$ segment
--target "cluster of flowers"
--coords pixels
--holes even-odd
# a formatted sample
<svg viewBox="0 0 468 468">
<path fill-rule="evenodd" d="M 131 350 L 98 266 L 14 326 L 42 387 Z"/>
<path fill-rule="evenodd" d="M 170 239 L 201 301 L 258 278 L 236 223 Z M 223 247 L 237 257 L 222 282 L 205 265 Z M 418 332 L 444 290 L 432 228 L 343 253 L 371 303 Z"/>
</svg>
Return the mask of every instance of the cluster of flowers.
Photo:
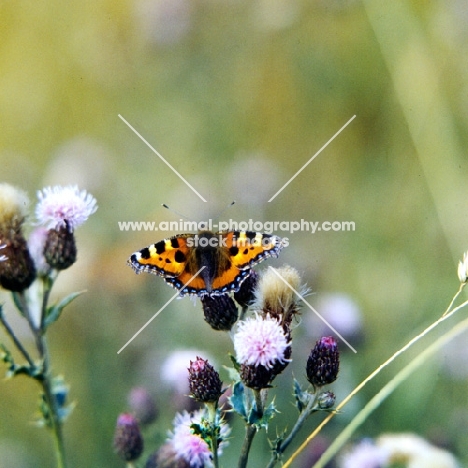
<svg viewBox="0 0 468 468">
<path fill-rule="evenodd" d="M 58 187 L 48 187 L 38 192 L 38 202 L 35 209 L 36 227 L 30 235 L 27 242 L 24 232 L 25 222 L 28 216 L 29 201 L 25 192 L 5 183 L 0 183 L 0 286 L 6 290 L 11 291 L 14 305 L 27 322 L 35 341 L 37 356 L 32 356 L 26 349 L 9 323 L 0 305 L 0 322 L 19 353 L 25 360 L 26 364 L 17 364 L 8 348 L 2 344 L 0 351 L 0 358 L 7 366 L 7 377 L 13 377 L 20 374 L 28 376 L 40 384 L 42 390 L 40 408 L 41 418 L 38 423 L 53 430 L 56 439 L 57 455 L 59 466 L 65 466 L 65 456 L 61 431 L 62 424 L 73 407 L 66 405 L 68 389 L 61 377 L 53 377 L 51 373 L 50 358 L 45 339 L 46 331 L 51 324 L 57 321 L 64 307 L 77 297 L 78 293 L 72 293 L 57 304 L 49 307 L 48 302 L 53 284 L 60 271 L 68 268 L 76 262 L 77 252 L 74 231 L 97 209 L 96 200 L 84 190 L 80 191 L 76 186 Z"/>
<path fill-rule="evenodd" d="M 299 312 L 299 299 L 294 291 L 301 291 L 301 295 L 307 292 L 300 284 L 300 278 L 296 270 L 290 267 L 284 267 L 275 271 L 267 270 L 260 278 L 254 271 L 233 298 L 229 295 L 205 296 L 201 299 L 205 319 L 213 329 L 228 331 L 232 337 L 235 354 L 232 358 L 234 365 L 231 374 L 233 378 L 231 396 L 226 399 L 230 410 L 242 416 L 248 428 L 253 428 L 248 437 L 252 438 L 259 429 L 266 428 L 276 411 L 273 403 L 266 405 L 267 393 L 274 380 L 292 360 L 292 330 L 295 318 Z M 226 438 L 229 433 L 229 427 L 219 411 L 219 401 L 225 391 L 219 374 L 208 361 L 198 356 L 189 364 L 188 377 L 191 398 L 205 405 L 205 409 L 189 413 L 185 411 L 174 418 L 174 428 L 165 444 L 158 450 L 150 455 L 145 466 L 149 468 L 155 467 L 202 468 L 208 466 L 217 466 L 217 458 L 227 444 Z M 310 353 L 305 366 L 307 378 L 313 387 L 313 393 L 302 391 L 295 381 L 295 395 L 302 425 L 306 417 L 316 411 L 330 411 L 335 403 L 335 395 L 329 391 L 322 391 L 322 387 L 335 381 L 339 368 L 339 354 L 335 338 L 327 336 L 318 340 Z M 140 457 L 144 448 L 143 437 L 140 430 L 141 418 L 136 410 L 132 413 L 123 413 L 118 417 L 114 441 L 116 451 L 122 459 L 132 462 Z M 291 431 L 291 439 L 286 439 L 277 443 L 277 460 L 281 456 L 299 427 Z M 239 466 L 247 466 L 248 450 L 240 456 Z M 250 317 L 245 316 L 249 307 L 254 311 Z M 242 307 L 240 316 L 234 300 Z M 247 395 L 248 389 L 252 392 L 250 400 Z"/>
</svg>

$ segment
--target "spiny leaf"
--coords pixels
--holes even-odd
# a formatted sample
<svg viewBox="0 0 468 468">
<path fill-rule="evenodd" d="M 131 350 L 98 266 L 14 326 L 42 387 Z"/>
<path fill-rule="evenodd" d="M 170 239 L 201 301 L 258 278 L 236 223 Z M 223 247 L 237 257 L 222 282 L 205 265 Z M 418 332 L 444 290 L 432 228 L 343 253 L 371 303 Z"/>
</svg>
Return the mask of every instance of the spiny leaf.
<svg viewBox="0 0 468 468">
<path fill-rule="evenodd" d="M 58 320 L 64 308 L 69 304 L 76 298 L 86 291 L 80 291 L 76 292 L 70 294 L 62 299 L 58 304 L 51 306 L 46 310 L 44 321 L 43 320 L 44 329 L 53 323 Z"/>
</svg>

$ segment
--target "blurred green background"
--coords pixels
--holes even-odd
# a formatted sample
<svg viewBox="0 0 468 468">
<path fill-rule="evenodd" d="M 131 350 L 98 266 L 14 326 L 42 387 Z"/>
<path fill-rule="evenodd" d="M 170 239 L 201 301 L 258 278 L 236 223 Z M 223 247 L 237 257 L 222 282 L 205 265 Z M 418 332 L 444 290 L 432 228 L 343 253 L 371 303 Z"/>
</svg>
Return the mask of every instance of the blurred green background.
<svg viewBox="0 0 468 468">
<path fill-rule="evenodd" d="M 214 357 L 224 379 L 231 343 L 228 335 L 212 331 L 204 321 L 201 307 L 187 299 L 173 302 L 120 356 L 116 352 L 174 293 L 160 279 L 147 275 L 136 276 L 125 264 L 129 254 L 172 233 L 120 232 L 117 221 L 171 221 L 179 218 L 160 207 L 163 202 L 194 220 L 214 216 L 233 199 L 238 202 L 221 219 L 355 221 L 355 232 L 277 233 L 289 237 L 290 245 L 271 265 L 293 264 L 314 293 L 308 300 L 315 306 L 325 293 L 345 293 L 360 309 L 362 328 L 350 340 L 359 352 L 353 355 L 342 342 L 341 378 L 333 387 L 340 399 L 379 364 L 441 314 L 458 288 L 456 263 L 468 246 L 467 158 L 465 148 L 468 138 L 468 6 L 461 0 L 434 1 L 272 0 L 97 0 L 93 2 L 6 1 L 0 2 L 0 180 L 21 186 L 35 200 L 37 190 L 48 184 L 77 184 L 97 197 L 99 210 L 77 233 L 79 262 L 60 276 L 54 291 L 55 299 L 75 290 L 87 289 L 49 332 L 54 373 L 65 375 L 77 407 L 64 428 L 70 466 L 124 466 L 111 447 L 117 413 L 127 410 L 126 395 L 136 385 L 145 385 L 154 395 L 160 408 L 159 420 L 146 436 L 148 454 L 166 438 L 175 410 L 160 373 L 161 365 L 174 350 L 192 348 Z M 415 432 L 451 450 L 468 463 L 468 348 L 466 336 L 414 375 L 362 427 L 358 436 L 373 437 L 385 432 Z M 39 390 L 27 379 L 18 378 L 0 383 L 0 466 L 55 466 L 49 434 L 31 425 Z M 305 385 L 305 360 L 319 333 L 307 328 L 309 311 L 303 310 L 303 323 L 294 331 L 293 362 L 277 380 L 276 397 L 281 412 L 273 423 L 269 436 L 294 422 L 290 393 L 292 372 Z M 439 330 L 363 390 L 361 396 L 327 427 L 324 436 L 332 439 L 355 413 L 394 373 L 443 331 Z M 204 203 L 118 118 L 121 113 L 209 202 Z M 356 118 L 271 204 L 266 201 L 354 114 Z M 234 466 L 241 442 L 242 424 L 235 419 L 231 444 L 223 456 L 222 466 Z M 254 441 L 252 466 L 264 466 L 269 447 L 263 435 Z M 31 342 L 6 293 L 0 293 L 9 318 L 27 343 Z M 311 419 L 297 441 L 301 442 L 321 418 Z"/>
</svg>

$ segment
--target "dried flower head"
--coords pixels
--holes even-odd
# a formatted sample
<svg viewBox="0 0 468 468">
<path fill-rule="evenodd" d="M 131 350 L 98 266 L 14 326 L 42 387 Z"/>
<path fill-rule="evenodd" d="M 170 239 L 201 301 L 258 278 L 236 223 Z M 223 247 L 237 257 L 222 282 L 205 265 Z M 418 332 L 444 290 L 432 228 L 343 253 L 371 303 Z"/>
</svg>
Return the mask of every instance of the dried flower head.
<svg viewBox="0 0 468 468">
<path fill-rule="evenodd" d="M 306 367 L 307 378 L 314 387 L 321 387 L 335 381 L 337 377 L 339 369 L 339 353 L 337 343 L 333 337 L 329 336 L 330 337 L 323 337 L 317 341 L 309 356 Z"/>
<path fill-rule="evenodd" d="M 0 262 L 6 261 L 7 259 L 6 255 L 2 254 L 0 254 Z M 6 244 L 2 244 L 4 245 L 0 245 L 0 250 L 1 250 L 6 247 Z"/>
<path fill-rule="evenodd" d="M 275 363 L 279 362 L 283 363 L 289 360 L 285 357 L 285 353 L 290 344 L 283 329 L 277 320 L 267 315 L 264 317 L 257 315 L 253 318 L 249 318 L 244 321 L 239 322 L 234 337 L 234 348 L 236 352 L 236 358 L 239 363 L 256 366 L 262 365 L 267 368 L 271 368 Z"/>
<path fill-rule="evenodd" d="M 201 301 L 204 313 L 205 320 L 212 328 L 216 330 L 229 331 L 237 320 L 238 316 L 238 310 L 232 298 L 226 294 L 213 296 L 206 295 L 201 298 Z"/>
<path fill-rule="evenodd" d="M 141 434 L 139 426 L 135 416 L 128 413 L 123 413 L 118 416 L 114 437 L 114 447 L 117 454 L 125 461 L 133 461 L 139 458 L 143 451 L 144 445 L 143 438 Z"/>
<path fill-rule="evenodd" d="M 207 360 L 198 357 L 194 362 L 190 361 L 189 376 L 190 394 L 195 400 L 206 403 L 212 403 L 217 402 L 222 392 L 222 384 L 218 372 L 209 364 Z"/>
<path fill-rule="evenodd" d="M 29 198 L 25 192 L 7 183 L 0 183 L 0 231 L 4 236 L 7 230 L 15 230 L 20 229 L 27 215 L 29 206 Z"/>
<path fill-rule="evenodd" d="M 200 410 L 190 414 L 185 411 L 176 415 L 174 422 L 174 429 L 169 440 L 174 450 L 176 459 L 182 459 L 188 462 L 191 468 L 203 468 L 208 465 L 211 466 L 211 452 L 208 445 L 203 439 L 193 432 L 191 426 L 194 424 L 201 424 L 204 417 L 204 412 Z M 221 421 L 220 436 L 220 441 L 217 453 L 221 453 L 223 448 L 227 445 L 226 439 L 230 431 L 229 426 Z"/>
<path fill-rule="evenodd" d="M 264 314 L 269 314 L 280 319 L 282 324 L 289 325 L 293 316 L 299 309 L 298 302 L 299 298 L 294 291 L 298 292 L 302 295 L 306 293 L 305 289 L 301 287 L 300 277 L 296 269 L 289 266 L 285 266 L 278 269 L 269 268 L 260 278 L 256 291 L 256 299 L 253 306 L 257 309 L 262 310 Z"/>
<path fill-rule="evenodd" d="M 36 216 L 39 223 L 50 229 L 55 229 L 64 228 L 73 231 L 87 220 L 89 216 L 97 210 L 97 206 L 95 198 L 84 190 L 79 190 L 77 186 L 68 186 L 64 187 L 58 186 L 47 187 L 38 192 L 38 196 L 39 202 L 36 208 Z"/>
<path fill-rule="evenodd" d="M 25 220 L 29 203 L 27 196 L 24 192 L 8 184 L 0 184 L 0 237 L 2 245 L 2 262 L 0 262 L 0 283 L 2 287 L 11 291 L 19 292 L 29 287 L 34 280 L 36 275 L 35 267 L 28 250 L 27 244 L 22 232 L 22 227 Z"/>
</svg>

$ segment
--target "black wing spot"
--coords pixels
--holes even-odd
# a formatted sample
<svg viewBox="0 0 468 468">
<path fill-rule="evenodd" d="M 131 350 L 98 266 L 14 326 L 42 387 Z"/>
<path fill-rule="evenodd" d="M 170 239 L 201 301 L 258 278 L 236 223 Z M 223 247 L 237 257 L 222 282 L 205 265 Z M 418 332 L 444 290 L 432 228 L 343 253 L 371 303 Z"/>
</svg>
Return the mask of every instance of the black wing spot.
<svg viewBox="0 0 468 468">
<path fill-rule="evenodd" d="M 140 251 L 141 258 L 142 257 L 144 259 L 149 259 L 151 256 L 150 252 L 148 248 L 145 248 Z"/>
<path fill-rule="evenodd" d="M 233 246 L 229 248 L 229 251 L 232 256 L 236 256 L 238 254 L 239 250 L 239 248 L 235 246 Z"/>
<path fill-rule="evenodd" d="M 172 238 L 171 241 L 171 247 L 175 248 L 179 248 L 179 243 L 177 238 Z"/>
<path fill-rule="evenodd" d="M 245 248 L 243 252 L 244 256 L 245 255 L 247 254 L 249 249 L 247 248 Z"/>
<path fill-rule="evenodd" d="M 171 263 L 171 260 L 166 258 L 165 261 L 167 263 Z"/>
<path fill-rule="evenodd" d="M 248 241 L 252 241 L 256 238 L 257 234 L 256 232 L 247 231 L 246 233 L 246 237 L 250 240 Z"/>
<path fill-rule="evenodd" d="M 185 255 L 182 251 L 178 250 L 177 250 L 175 254 L 175 261 L 178 263 L 182 263 L 186 261 L 186 257 Z"/>
<path fill-rule="evenodd" d="M 157 242 L 159 243 L 154 244 L 155 250 L 156 248 L 156 253 L 160 255 L 161 254 L 165 252 L 165 242 L 163 241 Z"/>
</svg>

